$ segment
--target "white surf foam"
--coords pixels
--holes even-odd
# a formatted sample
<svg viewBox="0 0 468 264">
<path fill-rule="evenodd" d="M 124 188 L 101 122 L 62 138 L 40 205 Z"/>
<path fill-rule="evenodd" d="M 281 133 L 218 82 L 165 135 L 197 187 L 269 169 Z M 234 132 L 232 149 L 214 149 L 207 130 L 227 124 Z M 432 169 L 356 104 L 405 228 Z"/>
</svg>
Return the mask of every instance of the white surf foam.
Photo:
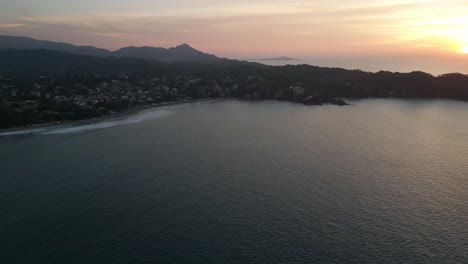
<svg viewBox="0 0 468 264">
<path fill-rule="evenodd" d="M 29 135 L 27 134 L 39 135 L 62 134 L 75 133 L 83 131 L 102 129 L 109 128 L 121 125 L 137 123 L 147 120 L 152 119 L 162 118 L 168 116 L 173 112 L 166 109 L 150 109 L 138 113 L 134 115 L 118 119 L 104 121 L 91 124 L 71 126 L 47 127 L 35 129 L 29 129 L 25 130 L 15 131 L 0 133 L 0 136 Z"/>
<path fill-rule="evenodd" d="M 18 135 L 35 134 L 40 133 L 46 131 L 47 131 L 51 128 L 38 128 L 36 129 L 31 129 L 16 131 L 6 132 L 0 133 L 0 136 L 7 136 Z"/>
<path fill-rule="evenodd" d="M 40 133 L 41 135 L 60 134 L 76 133 L 82 131 L 93 130 L 109 128 L 122 125 L 137 123 L 147 120 L 151 119 L 162 118 L 168 116 L 173 112 L 166 110 L 154 110 L 150 111 L 146 111 L 138 113 L 138 114 L 121 119 L 99 122 L 99 123 L 84 125 L 63 128 Z"/>
</svg>

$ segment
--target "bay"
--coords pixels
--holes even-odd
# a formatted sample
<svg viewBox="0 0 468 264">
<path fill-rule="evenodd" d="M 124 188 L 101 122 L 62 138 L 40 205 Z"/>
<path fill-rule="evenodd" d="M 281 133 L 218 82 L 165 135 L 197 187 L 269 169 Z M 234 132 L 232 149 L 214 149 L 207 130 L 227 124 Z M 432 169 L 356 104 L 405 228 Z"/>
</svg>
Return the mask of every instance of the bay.
<svg viewBox="0 0 468 264">
<path fill-rule="evenodd" d="M 0 136 L 0 257 L 2 263 L 466 263 L 468 259 L 468 159 L 468 104 L 456 101 L 426 100 L 369 99 L 351 101 L 351 106 L 304 106 L 299 104 L 271 101 L 258 102 L 230 101 L 210 102 L 151 109 L 123 120 L 83 126 L 43 130 L 30 134 Z"/>
</svg>

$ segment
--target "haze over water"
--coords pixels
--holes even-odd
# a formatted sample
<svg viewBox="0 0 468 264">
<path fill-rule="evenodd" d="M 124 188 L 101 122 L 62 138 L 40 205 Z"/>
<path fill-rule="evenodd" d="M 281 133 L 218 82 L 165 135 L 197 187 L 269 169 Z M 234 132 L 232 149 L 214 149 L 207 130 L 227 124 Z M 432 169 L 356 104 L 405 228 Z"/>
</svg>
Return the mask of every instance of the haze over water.
<svg viewBox="0 0 468 264">
<path fill-rule="evenodd" d="M 465 263 L 468 259 L 468 176 L 468 122 L 466 118 L 468 103 L 453 101 L 381 100 L 363 100 L 346 107 L 329 106 L 313 107 L 273 101 L 257 102 L 224 101 L 154 109 L 111 125 L 98 124 L 79 128 L 41 131 L 39 135 L 0 136 L 0 194 L 0 242 L 2 263 L 454 263 Z"/>
</svg>

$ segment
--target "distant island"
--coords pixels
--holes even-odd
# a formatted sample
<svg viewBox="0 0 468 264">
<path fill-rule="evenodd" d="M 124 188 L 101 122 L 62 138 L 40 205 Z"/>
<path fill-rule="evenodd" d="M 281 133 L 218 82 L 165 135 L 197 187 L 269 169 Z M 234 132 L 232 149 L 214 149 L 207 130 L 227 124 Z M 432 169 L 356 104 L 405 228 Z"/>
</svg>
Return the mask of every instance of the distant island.
<svg viewBox="0 0 468 264">
<path fill-rule="evenodd" d="M 137 47 L 129 47 L 113 52 L 89 46 L 75 46 L 70 44 L 50 42 L 18 37 L 0 36 L 0 128 L 18 127 L 87 119 L 121 113 L 147 106 L 158 105 L 169 102 L 188 101 L 208 98 L 235 98 L 245 100 L 278 100 L 313 105 L 331 104 L 336 105 L 346 105 L 346 98 L 407 98 L 468 100 L 468 75 L 453 73 L 436 76 L 418 71 L 403 73 L 383 71 L 373 72 L 303 65 L 270 66 L 259 63 L 224 59 L 197 50 L 184 43 L 173 48 Z"/>
<path fill-rule="evenodd" d="M 294 58 L 283 56 L 279 57 L 267 58 L 254 59 L 254 60 L 259 61 L 297 61 L 301 59 Z"/>
</svg>

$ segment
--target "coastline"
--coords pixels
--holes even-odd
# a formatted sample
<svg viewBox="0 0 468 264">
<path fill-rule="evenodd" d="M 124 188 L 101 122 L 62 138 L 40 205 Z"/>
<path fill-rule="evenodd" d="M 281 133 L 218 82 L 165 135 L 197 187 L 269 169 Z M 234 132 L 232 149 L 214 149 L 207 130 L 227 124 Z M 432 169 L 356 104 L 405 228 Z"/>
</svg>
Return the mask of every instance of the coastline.
<svg viewBox="0 0 468 264">
<path fill-rule="evenodd" d="M 157 108 L 176 105 L 196 103 L 202 102 L 219 101 L 226 100 L 229 98 L 202 98 L 204 99 L 185 100 L 169 102 L 166 102 L 154 104 L 137 106 L 131 109 L 121 112 L 113 114 L 87 119 L 55 122 L 51 123 L 34 124 L 29 126 L 25 126 L 13 127 L 4 129 L 0 129 L 0 135 L 5 134 L 13 133 L 24 134 L 32 133 L 36 131 L 40 131 L 48 129 L 61 128 L 77 126 L 93 124 L 102 122 L 106 121 L 110 121 L 119 120 L 139 113 L 148 109 Z"/>
</svg>

